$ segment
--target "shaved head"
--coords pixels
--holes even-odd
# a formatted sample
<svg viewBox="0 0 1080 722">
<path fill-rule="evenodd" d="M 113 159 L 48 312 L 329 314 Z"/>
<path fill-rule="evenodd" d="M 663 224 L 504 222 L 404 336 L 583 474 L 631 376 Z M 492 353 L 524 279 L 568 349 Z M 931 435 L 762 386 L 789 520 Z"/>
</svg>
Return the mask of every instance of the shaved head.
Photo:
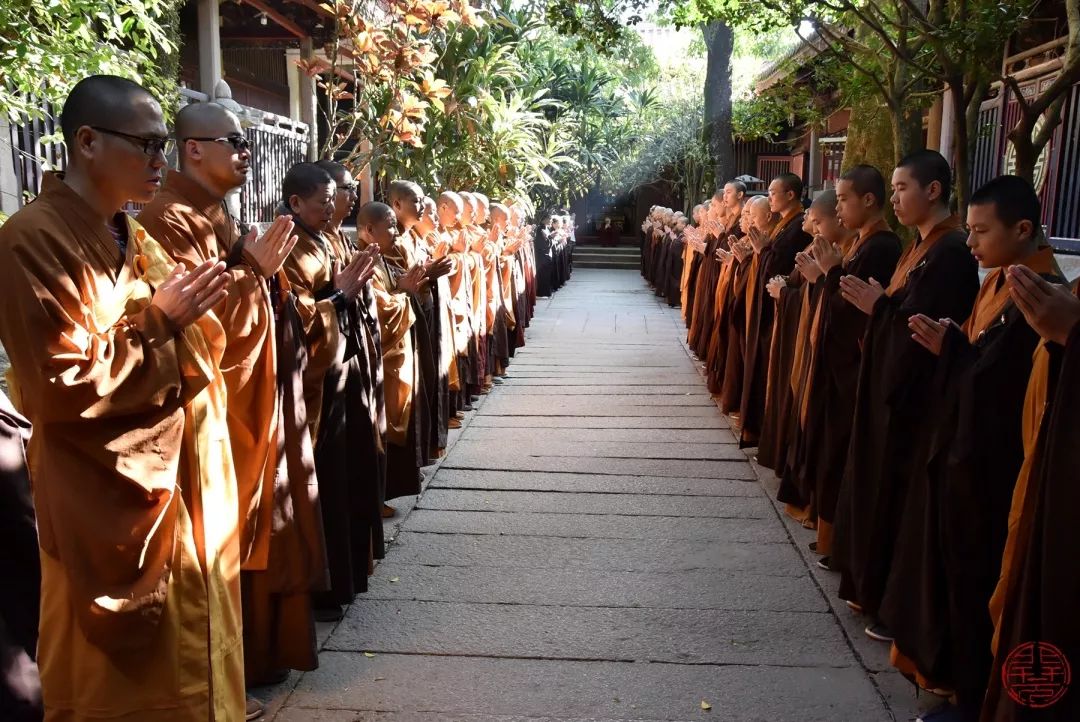
<svg viewBox="0 0 1080 722">
<path fill-rule="evenodd" d="M 118 76 L 106 75 L 93 75 L 78 82 L 68 96 L 61 111 L 61 129 L 66 144 L 70 147 L 74 144 L 75 136 L 80 127 L 104 127 L 121 131 L 132 130 L 122 126 L 138 104 L 149 102 L 156 106 L 160 116 L 160 105 L 150 92 L 135 82 Z"/>
<path fill-rule="evenodd" d="M 419 185 L 414 182 L 405 180 L 394 180 L 387 186 L 387 199 L 390 204 L 403 200 L 412 200 L 413 195 L 422 199 L 424 195 L 423 189 Z"/>
<path fill-rule="evenodd" d="M 216 103 L 206 102 L 198 102 L 187 105 L 178 112 L 175 121 L 175 136 L 181 143 L 184 139 L 198 137 L 222 137 L 234 132 L 242 132 L 238 117 L 226 108 Z"/>
<path fill-rule="evenodd" d="M 380 202 L 369 202 L 362 206 L 357 215 L 357 227 L 364 227 L 372 225 L 384 220 L 388 217 L 394 218 L 394 210 L 389 206 Z"/>
<path fill-rule="evenodd" d="M 343 184 L 348 168 L 339 162 L 323 159 L 315 162 L 315 165 L 324 170 L 332 177 L 337 184 Z"/>
<path fill-rule="evenodd" d="M 459 211 L 463 208 L 463 201 L 460 195 L 452 191 L 444 191 L 439 196 L 437 202 L 439 204 L 449 204 Z"/>
</svg>

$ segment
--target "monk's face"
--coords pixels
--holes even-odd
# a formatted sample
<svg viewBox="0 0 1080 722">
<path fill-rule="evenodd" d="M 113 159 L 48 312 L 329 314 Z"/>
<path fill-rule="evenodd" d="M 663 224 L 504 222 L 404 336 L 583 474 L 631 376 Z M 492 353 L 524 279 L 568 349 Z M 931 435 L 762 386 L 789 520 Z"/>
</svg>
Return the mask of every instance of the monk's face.
<svg viewBox="0 0 1080 722">
<path fill-rule="evenodd" d="M 852 181 L 846 180 L 839 180 L 836 185 L 837 205 L 836 209 L 837 217 L 844 227 L 850 230 L 857 230 L 866 224 L 878 209 L 872 194 L 858 194 Z"/>
<path fill-rule="evenodd" d="M 391 251 L 398 233 L 398 221 L 394 213 L 389 212 L 375 220 L 365 227 L 366 234 L 370 241 L 376 244 L 382 253 L 387 253 Z"/>
<path fill-rule="evenodd" d="M 358 198 L 358 187 L 351 173 L 346 169 L 340 178 L 335 179 L 335 187 L 333 220 L 339 223 L 351 214 Z"/>
<path fill-rule="evenodd" d="M 118 108 L 108 132 L 82 127 L 76 134 L 74 145 L 68 152 L 78 157 L 77 161 L 94 181 L 104 197 L 114 197 L 141 203 L 149 202 L 161 186 L 164 170 L 167 164 L 164 151 L 158 147 L 169 135 L 160 106 L 150 94 L 137 93 L 133 97 L 128 108 Z M 156 152 L 150 155 L 146 151 L 147 146 Z"/>
<path fill-rule="evenodd" d="M 199 165 L 202 176 L 223 192 L 227 192 L 244 184 L 247 180 L 250 169 L 251 157 L 250 147 L 236 116 L 231 113 L 222 113 L 211 118 L 206 118 L 197 136 L 217 140 L 198 140 L 188 139 L 183 141 L 183 151 L 189 159 Z"/>
<path fill-rule="evenodd" d="M 730 210 L 736 209 L 741 201 L 742 195 L 734 185 L 729 183 L 724 186 L 723 197 L 724 205 Z"/>
<path fill-rule="evenodd" d="M 423 212 L 423 196 L 416 192 L 414 188 L 409 188 L 393 201 L 392 206 L 398 220 L 404 227 L 409 228 L 417 222 Z"/>
<path fill-rule="evenodd" d="M 474 209 L 474 222 L 477 224 L 482 224 L 486 222 L 489 214 L 488 207 L 488 203 L 483 197 L 476 197 L 476 203 Z"/>
<path fill-rule="evenodd" d="M 421 220 L 427 228 L 436 228 L 439 224 L 439 215 L 438 215 L 435 203 L 429 199 L 425 199 L 423 206 L 423 211 L 421 215 Z"/>
<path fill-rule="evenodd" d="M 740 215 L 740 229 L 745 234 L 750 232 L 752 225 L 751 208 L 751 204 L 745 204 Z"/>
<path fill-rule="evenodd" d="M 461 222 L 465 225 L 470 225 L 474 223 L 474 218 L 475 206 L 473 200 L 468 196 L 462 195 L 462 203 Z"/>
<path fill-rule="evenodd" d="M 967 244 L 972 254 L 983 268 L 996 268 L 1011 265 L 1021 260 L 1030 250 L 1034 230 L 1031 221 L 1021 220 L 1015 224 L 1009 224 L 1002 220 L 998 214 L 996 202 L 982 204 L 969 206 L 967 213 L 967 223 L 969 230 Z"/>
<path fill-rule="evenodd" d="M 938 204 L 938 200 L 941 196 L 940 185 L 936 180 L 924 187 L 909 168 L 901 167 L 894 170 L 892 178 L 893 193 L 891 199 L 894 211 L 899 221 L 906 226 L 914 227 L 932 217 Z"/>
<path fill-rule="evenodd" d="M 290 198 L 289 204 L 294 214 L 306 225 L 316 231 L 325 230 L 330 224 L 334 216 L 336 189 L 336 184 L 332 181 L 327 184 L 317 186 L 308 196 L 294 195 Z"/>
<path fill-rule="evenodd" d="M 815 234 L 815 227 L 811 217 L 808 212 L 803 218 L 802 229 L 804 233 L 811 235 Z"/>
<path fill-rule="evenodd" d="M 788 209 L 793 203 L 795 199 L 794 193 L 786 188 L 784 184 L 779 178 L 771 182 L 768 189 L 768 207 L 774 213 L 782 213 Z"/>
<path fill-rule="evenodd" d="M 772 214 L 771 199 L 769 203 L 758 201 L 753 204 L 750 215 L 753 227 L 762 232 L 768 231 Z"/>
<path fill-rule="evenodd" d="M 806 217 L 810 220 L 812 227 L 811 234 L 821 236 L 832 243 L 839 243 L 844 237 L 844 229 L 835 213 L 817 206 L 811 206 Z"/>
<path fill-rule="evenodd" d="M 458 204 L 448 199 L 441 199 L 438 203 L 437 207 L 439 224 L 445 228 L 449 228 L 453 227 L 459 222 L 462 212 L 462 207 Z"/>
</svg>

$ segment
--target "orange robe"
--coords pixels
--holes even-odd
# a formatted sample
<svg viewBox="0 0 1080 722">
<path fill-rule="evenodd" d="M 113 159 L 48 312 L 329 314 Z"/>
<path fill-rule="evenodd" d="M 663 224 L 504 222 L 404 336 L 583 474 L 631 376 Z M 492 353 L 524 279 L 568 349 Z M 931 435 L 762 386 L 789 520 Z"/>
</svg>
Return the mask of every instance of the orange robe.
<svg viewBox="0 0 1080 722">
<path fill-rule="evenodd" d="M 129 240 L 124 258 L 111 234 L 77 193 L 52 174 L 46 176 L 39 197 L 0 228 L 0 273 L 8 296 L 0 315 L 0 337 L 12 360 L 12 389 L 22 411 L 35 426 L 27 451 L 40 533 L 42 572 L 41 620 L 38 659 L 48 720 L 80 720 L 91 716 L 134 721 L 179 720 L 231 722 L 243 718 L 245 704 L 239 579 L 238 506 L 225 410 L 226 385 L 220 369 L 225 350 L 224 331 L 212 312 L 179 333 L 150 302 L 154 291 L 176 264 L 134 220 L 126 219 Z"/>
<path fill-rule="evenodd" d="M 379 317 L 382 342 L 382 353 L 387 424 L 386 439 L 393 444 L 404 447 L 408 442 L 418 371 L 411 331 L 415 322 L 415 316 L 409 294 L 397 290 L 396 280 L 384 260 L 380 259 L 376 264 L 375 273 L 371 281 Z"/>
<path fill-rule="evenodd" d="M 169 173 L 164 189 L 140 213 L 139 220 L 174 258 L 192 268 L 211 258 L 228 262 L 230 282 L 226 299 L 213 310 L 228 337 L 222 369 L 227 386 L 230 439 L 240 501 L 243 601 L 246 679 L 249 685 L 261 683 L 282 667 L 309 671 L 317 666 L 317 647 L 309 592 L 325 587 L 325 555 L 312 448 L 296 361 L 302 343 L 289 324 L 296 318 L 293 297 L 283 273 L 275 281 L 276 304 L 268 292 L 268 283 L 245 259 L 238 228 L 221 203 L 189 177 L 178 171 Z M 274 336 L 284 334 L 286 343 L 279 349 Z M 275 314 L 279 314 L 286 327 L 276 329 Z"/>
</svg>

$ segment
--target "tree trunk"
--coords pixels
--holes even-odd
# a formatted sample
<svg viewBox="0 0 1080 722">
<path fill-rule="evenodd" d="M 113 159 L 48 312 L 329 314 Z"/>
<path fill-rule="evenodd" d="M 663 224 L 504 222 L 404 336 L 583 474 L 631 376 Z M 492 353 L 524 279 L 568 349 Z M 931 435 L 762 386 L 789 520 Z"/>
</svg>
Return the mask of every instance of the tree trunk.
<svg viewBox="0 0 1080 722">
<path fill-rule="evenodd" d="M 704 126 L 714 173 L 714 182 L 717 188 L 735 175 L 735 167 L 731 119 L 732 111 L 732 99 L 731 59 L 734 42 L 734 33 L 732 28 L 721 22 L 713 22 L 702 26 L 707 53 L 707 65 L 704 92 Z"/>
<path fill-rule="evenodd" d="M 846 171 L 857 164 L 866 164 L 876 167 L 886 175 L 896 163 L 896 156 L 891 115 L 888 109 L 876 95 L 857 102 L 852 105 L 841 171 Z"/>
</svg>

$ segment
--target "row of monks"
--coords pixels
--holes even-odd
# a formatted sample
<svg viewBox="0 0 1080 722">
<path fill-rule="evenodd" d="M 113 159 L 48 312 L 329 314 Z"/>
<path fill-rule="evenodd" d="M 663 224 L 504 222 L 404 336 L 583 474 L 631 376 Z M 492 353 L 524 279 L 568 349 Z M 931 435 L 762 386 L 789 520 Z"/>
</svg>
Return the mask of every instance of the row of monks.
<svg viewBox="0 0 1080 722">
<path fill-rule="evenodd" d="M 866 635 L 890 646 L 890 661 L 911 681 L 946 700 L 924 720 L 1080 720 L 1080 689 L 1068 690 L 1069 664 L 1080 663 L 1080 575 L 1072 558 L 1079 540 L 1073 516 L 1080 493 L 1075 477 L 1080 427 L 1071 419 L 1080 387 L 1080 301 L 1067 285 L 1042 232 L 1040 200 L 1029 183 L 1012 175 L 995 178 L 970 196 L 965 223 L 950 211 L 951 168 L 940 154 L 926 149 L 907 156 L 892 172 L 890 194 L 880 170 L 863 164 L 852 168 L 804 209 L 802 180 L 789 173 L 776 178 L 765 195 L 748 196 L 744 185 L 734 181 L 693 212 L 693 223 L 669 209 L 654 208 L 645 224 L 644 274 L 659 294 L 683 309 L 690 348 L 700 361 L 713 399 L 730 418 L 742 447 L 757 447 L 757 463 L 776 472 L 786 512 L 817 534 L 810 546 L 821 558 L 818 565 L 839 575 L 838 596 L 866 620 Z M 904 243 L 886 220 L 888 204 L 911 241 Z"/>
<path fill-rule="evenodd" d="M 483 194 L 447 191 L 432 199 L 412 182 L 390 182 L 385 203 L 369 202 L 357 211 L 355 240 L 341 226 L 357 204 L 356 184 L 347 168 L 331 161 L 296 164 L 284 177 L 279 214 L 267 227 L 246 230 L 232 218 L 225 198 L 248 179 L 253 154 L 236 116 L 217 104 L 192 104 L 179 111 L 171 134 L 156 99 L 139 85 L 113 76 L 93 76 L 75 85 L 60 117 L 69 159 L 66 174 L 46 174 L 39 196 L 0 227 L 0 273 L 6 296 L 0 315 L 0 340 L 10 356 L 10 403 L 2 405 L 4 506 L 22 521 L 4 532 L 23 541 L 16 594 L 5 594 L 2 622 L 5 661 L 3 719 L 99 719 L 235 722 L 261 713 L 245 689 L 318 667 L 315 622 L 339 619 L 384 553 L 383 518 L 394 513 L 385 501 L 420 492 L 421 468 L 443 454 L 448 436 L 480 396 L 497 384 L 525 333 L 536 299 L 533 233 L 520 206 L 490 202 Z M 179 167 L 165 174 L 166 155 L 175 142 Z M 144 204 L 136 219 L 121 211 L 131 202 Z"/>
<path fill-rule="evenodd" d="M 554 213 L 548 216 L 545 222 L 536 228 L 534 240 L 534 251 L 536 262 L 536 281 L 539 295 L 548 296 L 563 286 L 569 279 L 572 270 L 573 250 L 576 243 L 573 219 L 571 215 Z"/>
</svg>

